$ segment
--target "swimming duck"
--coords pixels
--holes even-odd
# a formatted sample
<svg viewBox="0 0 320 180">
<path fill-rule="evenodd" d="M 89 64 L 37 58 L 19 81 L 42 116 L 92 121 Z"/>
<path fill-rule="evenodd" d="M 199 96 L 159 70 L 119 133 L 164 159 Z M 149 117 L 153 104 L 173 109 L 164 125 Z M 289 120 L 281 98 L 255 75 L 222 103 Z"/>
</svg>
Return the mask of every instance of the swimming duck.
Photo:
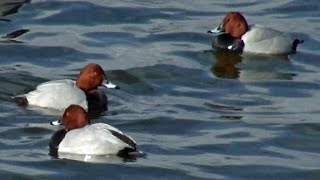
<svg viewBox="0 0 320 180">
<path fill-rule="evenodd" d="M 61 120 L 51 122 L 51 124 L 56 125 L 64 124 L 64 128 L 58 131 L 53 135 L 49 144 L 50 152 L 49 154 L 53 156 L 58 156 L 59 153 L 70 153 L 74 154 L 95 155 L 104 155 L 115 154 L 122 157 L 133 156 L 137 156 L 143 154 L 137 150 L 136 143 L 131 137 L 125 134 L 116 128 L 110 125 L 104 123 L 100 123 L 90 124 L 89 117 L 88 119 L 87 113 L 81 106 L 77 105 L 71 105 L 66 108 L 62 117 Z"/>
<path fill-rule="evenodd" d="M 295 39 L 288 34 L 271 28 L 258 25 L 253 25 L 249 26 L 246 20 L 242 14 L 238 12 L 227 12 L 220 26 L 212 30 L 209 30 L 208 33 L 220 33 L 217 37 L 221 40 L 214 40 L 212 45 L 214 49 L 217 47 L 219 48 L 239 51 L 239 47 L 244 52 L 256 53 L 269 54 L 280 55 L 292 53 L 296 52 L 296 49 L 299 44 L 303 43 L 303 40 Z M 222 34 L 229 34 L 227 35 L 221 35 L 224 37 L 218 37 Z M 238 41 L 243 41 L 243 47 L 241 47 L 242 43 Z"/>
<path fill-rule="evenodd" d="M 30 92 L 26 94 L 15 96 L 13 97 L 16 102 L 21 105 L 32 105 L 46 108 L 50 108 L 54 109 L 63 110 L 71 104 L 78 104 L 86 110 L 95 110 L 95 108 L 106 108 L 107 104 L 107 98 L 104 92 L 97 87 L 118 88 L 118 87 L 107 80 L 104 72 L 100 65 L 94 63 L 90 63 L 83 67 L 75 81 L 68 79 L 48 81 L 41 84 L 37 86 L 35 90 Z"/>
</svg>

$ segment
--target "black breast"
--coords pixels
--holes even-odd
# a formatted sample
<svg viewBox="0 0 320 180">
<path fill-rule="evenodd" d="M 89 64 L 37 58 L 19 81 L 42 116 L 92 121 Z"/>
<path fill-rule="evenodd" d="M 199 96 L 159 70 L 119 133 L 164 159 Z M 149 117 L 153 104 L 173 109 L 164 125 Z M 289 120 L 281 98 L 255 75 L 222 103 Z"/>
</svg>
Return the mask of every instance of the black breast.
<svg viewBox="0 0 320 180">
<path fill-rule="evenodd" d="M 63 139 L 65 137 L 66 133 L 65 129 L 62 129 L 58 131 L 53 134 L 49 143 L 49 155 L 54 157 L 58 157 L 58 149 L 59 145 Z"/>
<path fill-rule="evenodd" d="M 213 38 L 212 46 L 214 49 L 223 50 L 238 52 L 242 52 L 244 47 L 244 45 L 243 41 L 239 38 L 235 38 L 229 34 L 223 33 L 224 34 L 220 34 Z"/>
<path fill-rule="evenodd" d="M 108 105 L 108 100 L 106 95 L 104 91 L 102 90 L 96 89 L 98 90 L 93 90 L 86 93 L 87 100 L 88 104 L 88 109 L 89 119 L 91 119 L 99 117 L 103 112 L 108 110 L 107 103 Z"/>
</svg>

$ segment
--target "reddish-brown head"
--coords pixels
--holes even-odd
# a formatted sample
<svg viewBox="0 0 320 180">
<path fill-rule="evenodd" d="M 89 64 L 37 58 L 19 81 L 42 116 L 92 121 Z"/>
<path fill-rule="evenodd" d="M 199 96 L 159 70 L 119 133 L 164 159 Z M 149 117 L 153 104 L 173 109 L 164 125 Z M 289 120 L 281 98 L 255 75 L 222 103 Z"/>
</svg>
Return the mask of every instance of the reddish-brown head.
<svg viewBox="0 0 320 180">
<path fill-rule="evenodd" d="M 84 67 L 83 68 L 80 72 L 77 78 L 76 83 L 77 87 L 78 87 L 84 91 L 87 92 L 92 90 L 97 89 L 98 86 L 102 85 L 103 82 L 106 78 L 106 76 L 103 69 L 102 69 L 100 65 L 94 63 L 90 63 Z"/>
<path fill-rule="evenodd" d="M 248 25 L 244 17 L 241 13 L 237 12 L 229 12 L 227 13 L 226 13 L 224 18 L 222 22 L 222 26 L 224 31 L 234 37 L 239 38 L 248 31 Z"/>
<path fill-rule="evenodd" d="M 70 105 L 69 107 L 65 109 L 62 119 L 63 120 L 61 120 L 65 127 L 65 131 L 69 131 L 73 129 L 81 128 L 85 126 L 89 123 L 89 119 L 88 119 L 86 111 L 80 106 L 78 105 Z"/>
</svg>

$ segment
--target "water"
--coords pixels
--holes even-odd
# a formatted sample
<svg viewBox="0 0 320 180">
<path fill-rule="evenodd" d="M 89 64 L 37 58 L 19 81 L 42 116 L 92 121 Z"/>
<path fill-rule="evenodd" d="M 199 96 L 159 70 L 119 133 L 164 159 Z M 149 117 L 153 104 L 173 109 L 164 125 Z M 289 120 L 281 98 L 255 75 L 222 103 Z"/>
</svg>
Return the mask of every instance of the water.
<svg viewBox="0 0 320 180">
<path fill-rule="evenodd" d="M 17 13 L 1 17 L 0 35 L 4 35 L 19 29 L 29 29 L 30 31 L 13 40 L 2 40 L 0 46 L 0 169 L 1 179 L 42 179 L 71 178 L 86 179 L 94 177 L 100 179 L 320 179 L 320 123 L 320 83 L 319 78 L 320 50 L 320 4 L 317 0 L 301 1 L 297 0 L 275 1 L 256 0 L 252 1 L 209 1 L 128 0 L 104 1 L 97 0 L 69 1 L 53 1 L 33 0 L 20 8 Z M 80 161 L 83 157 L 67 155 L 62 159 L 54 159 L 48 155 L 48 143 L 51 135 L 60 128 L 50 126 L 49 122 L 57 119 L 61 112 L 54 112 L 33 107 L 19 107 L 9 97 L 28 91 L 43 81 L 65 78 L 75 78 L 80 68 L 90 62 L 99 63 L 106 71 L 109 78 L 122 88 L 118 90 L 108 90 L 109 112 L 94 121 L 108 123 L 117 127 L 133 137 L 138 142 L 140 151 L 144 151 L 147 155 L 134 161 L 125 161 L 117 157 L 93 157 L 89 163 Z M 306 41 L 298 49 L 298 53 L 287 57 L 261 56 L 242 56 L 210 52 L 212 36 L 205 32 L 219 24 L 225 11 L 242 11 L 249 22 L 260 24 L 288 32 Z"/>
</svg>

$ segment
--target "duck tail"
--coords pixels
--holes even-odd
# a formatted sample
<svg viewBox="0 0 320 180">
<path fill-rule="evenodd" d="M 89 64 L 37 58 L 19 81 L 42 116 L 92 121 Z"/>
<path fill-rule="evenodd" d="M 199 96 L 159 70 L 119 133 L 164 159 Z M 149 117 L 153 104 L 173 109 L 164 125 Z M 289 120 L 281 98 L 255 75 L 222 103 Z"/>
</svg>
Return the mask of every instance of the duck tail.
<svg viewBox="0 0 320 180">
<path fill-rule="evenodd" d="M 135 160 L 136 158 L 146 156 L 144 155 L 146 154 L 141 151 L 139 151 L 136 149 L 125 147 L 127 148 L 123 148 L 125 149 L 119 151 L 117 154 L 118 156 L 127 160 Z"/>
<path fill-rule="evenodd" d="M 305 41 L 303 40 L 295 39 L 292 44 L 292 52 L 296 52 L 297 47 L 298 45 L 303 43 Z"/>
<path fill-rule="evenodd" d="M 26 97 L 27 96 L 21 95 L 16 95 L 18 96 L 13 96 L 11 97 L 17 104 L 21 106 L 25 106 L 28 105 L 28 101 Z"/>
</svg>

